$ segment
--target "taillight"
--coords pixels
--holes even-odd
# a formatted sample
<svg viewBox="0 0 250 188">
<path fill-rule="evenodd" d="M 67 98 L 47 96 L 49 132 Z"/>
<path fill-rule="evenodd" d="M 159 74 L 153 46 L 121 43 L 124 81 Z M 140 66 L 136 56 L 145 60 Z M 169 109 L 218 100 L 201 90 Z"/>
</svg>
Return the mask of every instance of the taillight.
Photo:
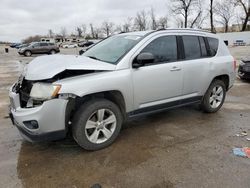
<svg viewBox="0 0 250 188">
<path fill-rule="evenodd" d="M 233 62 L 234 66 L 234 70 L 236 71 L 237 66 L 237 62 L 235 58 Z"/>
</svg>

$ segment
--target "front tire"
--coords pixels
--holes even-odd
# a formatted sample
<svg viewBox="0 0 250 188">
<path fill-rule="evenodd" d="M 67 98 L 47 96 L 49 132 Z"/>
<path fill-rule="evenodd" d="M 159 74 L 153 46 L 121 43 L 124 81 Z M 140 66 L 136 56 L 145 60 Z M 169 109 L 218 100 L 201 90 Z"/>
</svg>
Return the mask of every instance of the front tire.
<svg viewBox="0 0 250 188">
<path fill-rule="evenodd" d="M 55 50 L 51 50 L 50 53 L 52 55 L 56 54 L 56 51 Z"/>
<path fill-rule="evenodd" d="M 112 144 L 115 140 L 119 134 L 123 121 L 121 112 L 118 106 L 112 102 L 108 100 L 104 99 L 94 99 L 96 100 L 91 100 L 83 104 L 80 108 L 76 113 L 73 119 L 72 129 L 72 133 L 75 140 L 81 147 L 87 150 L 93 150 L 91 151 L 102 149 Z"/>
<path fill-rule="evenodd" d="M 32 55 L 31 51 L 28 50 L 24 52 L 24 54 L 26 57 L 30 57 Z"/>
<path fill-rule="evenodd" d="M 214 113 L 216 112 L 220 109 L 224 102 L 226 94 L 226 87 L 224 82 L 220 80 L 214 80 L 209 87 L 204 97 L 203 98 L 201 105 L 202 110 L 205 112 L 210 113 Z"/>
</svg>

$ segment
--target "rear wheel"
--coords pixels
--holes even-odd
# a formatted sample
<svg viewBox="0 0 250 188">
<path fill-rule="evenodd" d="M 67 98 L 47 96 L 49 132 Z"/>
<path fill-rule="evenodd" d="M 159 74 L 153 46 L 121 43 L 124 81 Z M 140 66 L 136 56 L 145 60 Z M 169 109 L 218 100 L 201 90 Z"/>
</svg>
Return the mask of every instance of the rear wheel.
<svg viewBox="0 0 250 188">
<path fill-rule="evenodd" d="M 31 51 L 25 51 L 24 55 L 28 57 L 30 57 L 32 55 Z"/>
<path fill-rule="evenodd" d="M 226 94 L 226 88 L 224 82 L 220 80 L 214 80 L 211 84 L 206 93 L 203 99 L 201 106 L 204 111 L 208 113 L 212 113 L 216 112 L 220 109 L 224 102 Z"/>
<path fill-rule="evenodd" d="M 85 103 L 83 105 L 77 112 L 73 120 L 73 125 L 72 130 L 73 136 L 76 142 L 83 148 L 87 150 L 98 150 L 106 147 L 113 143 L 117 137 L 120 131 L 122 123 L 122 116 L 120 110 L 117 105 L 112 102 L 105 99 L 95 99 L 97 100 L 92 100 Z"/>
</svg>

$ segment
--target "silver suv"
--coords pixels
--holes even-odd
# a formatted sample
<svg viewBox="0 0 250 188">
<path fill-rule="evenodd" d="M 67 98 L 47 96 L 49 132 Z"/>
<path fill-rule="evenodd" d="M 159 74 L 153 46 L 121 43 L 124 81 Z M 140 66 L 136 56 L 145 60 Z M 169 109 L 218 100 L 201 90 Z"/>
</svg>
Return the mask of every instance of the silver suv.
<svg viewBox="0 0 250 188">
<path fill-rule="evenodd" d="M 11 88 L 9 93 L 10 99 L 10 117 L 24 138 L 30 141 L 54 140 L 64 138 L 67 132 L 71 132 L 75 140 L 81 147 L 87 150 L 97 150 L 108 146 L 117 138 L 123 123 L 127 119 L 133 117 L 191 104 L 199 104 L 205 112 L 212 113 L 218 111 L 223 104 L 227 92 L 234 84 L 236 63 L 222 40 L 216 35 L 198 30 L 182 29 L 170 29 L 166 30 L 137 32 L 120 34 L 108 38 L 93 46 L 81 56 L 65 55 L 41 56 L 29 63 L 19 80 Z"/>
</svg>

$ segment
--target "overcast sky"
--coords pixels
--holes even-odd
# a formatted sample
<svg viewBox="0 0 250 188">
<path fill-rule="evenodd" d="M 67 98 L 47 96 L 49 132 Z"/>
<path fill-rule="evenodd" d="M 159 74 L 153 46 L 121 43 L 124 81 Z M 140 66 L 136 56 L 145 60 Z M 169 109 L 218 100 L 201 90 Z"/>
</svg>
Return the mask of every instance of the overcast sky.
<svg viewBox="0 0 250 188">
<path fill-rule="evenodd" d="M 27 36 L 39 34 L 42 35 L 47 34 L 49 29 L 51 29 L 55 32 L 60 32 L 60 27 L 66 27 L 67 31 L 70 32 L 74 31 L 76 26 L 83 24 L 95 23 L 93 25 L 99 25 L 104 21 L 111 21 L 118 24 L 130 16 L 135 16 L 136 12 L 144 9 L 149 10 L 152 6 L 157 14 L 157 15 L 162 16 L 167 14 L 167 0 L 145 0 L 141 1 L 137 0 L 1 0 L 0 5 L 0 41 L 19 41 Z"/>
</svg>

